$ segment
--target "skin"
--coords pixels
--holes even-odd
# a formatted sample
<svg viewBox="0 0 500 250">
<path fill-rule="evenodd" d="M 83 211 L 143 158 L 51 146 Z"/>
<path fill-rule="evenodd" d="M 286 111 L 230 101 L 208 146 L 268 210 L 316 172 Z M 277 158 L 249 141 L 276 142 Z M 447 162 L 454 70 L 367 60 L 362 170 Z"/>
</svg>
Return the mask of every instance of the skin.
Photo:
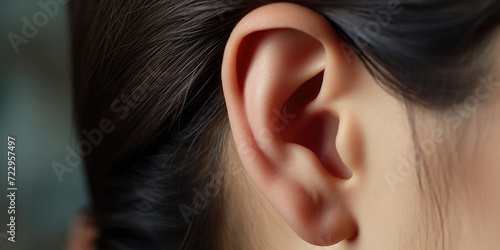
<svg viewBox="0 0 500 250">
<path fill-rule="evenodd" d="M 85 215 L 81 215 L 73 221 L 69 231 L 69 236 L 67 242 L 67 248 L 65 249 L 72 250 L 95 250 L 95 247 L 93 243 L 96 238 L 97 238 L 98 232 L 91 224 L 88 217 Z"/>
<path fill-rule="evenodd" d="M 430 175 L 420 174 L 424 188 L 420 189 L 417 167 L 412 157 L 413 141 L 407 110 L 401 100 L 380 87 L 358 59 L 347 60 L 339 45 L 342 41 L 322 16 L 303 7 L 291 4 L 280 3 L 267 5 L 252 12 L 242 19 L 233 31 L 225 50 L 222 68 L 222 77 L 230 124 L 226 160 L 237 164 L 245 171 L 237 171 L 226 189 L 228 214 L 225 218 L 221 249 L 479 249 L 498 249 L 500 225 L 500 170 L 498 163 L 499 133 L 494 132 L 500 128 L 500 99 L 495 91 L 500 85 L 499 73 L 488 73 L 482 77 L 490 80 L 492 87 L 488 98 L 478 98 L 475 92 L 469 97 L 481 99 L 477 109 L 466 109 L 472 116 L 465 119 L 463 113 L 438 112 L 415 107 L 416 125 L 419 143 L 432 143 L 434 148 L 424 152 Z M 287 106 L 286 119 L 277 127 L 276 110 L 283 110 Z M 313 86 L 321 86 L 316 96 L 306 91 Z M 236 247 L 234 242 L 241 238 L 252 239 Z M 485 48 L 498 55 L 497 48 Z M 230 228 L 238 228 L 235 235 Z M 440 224 L 440 212 L 444 223 Z M 443 236 L 440 227 L 445 229 Z"/>
</svg>

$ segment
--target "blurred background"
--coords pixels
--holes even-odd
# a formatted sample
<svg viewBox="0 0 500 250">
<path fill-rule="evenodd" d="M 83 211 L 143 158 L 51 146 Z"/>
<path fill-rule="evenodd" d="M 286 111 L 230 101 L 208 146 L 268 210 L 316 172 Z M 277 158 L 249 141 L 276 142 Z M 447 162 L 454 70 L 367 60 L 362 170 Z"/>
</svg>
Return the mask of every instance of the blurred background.
<svg viewBox="0 0 500 250">
<path fill-rule="evenodd" d="M 72 222 L 86 207 L 88 199 L 83 168 L 81 164 L 73 168 L 71 173 L 64 173 L 60 179 L 52 167 L 54 162 L 66 164 L 67 146 L 75 148 L 77 132 L 72 121 L 71 78 L 67 0 L 1 0 L 0 5 L 0 187 L 0 249 L 48 249 L 52 250 L 66 249 L 68 230 Z M 16 193 L 16 243 L 7 240 L 8 223 L 7 170 L 7 136 L 16 138 L 16 185 L 18 189 Z"/>
</svg>

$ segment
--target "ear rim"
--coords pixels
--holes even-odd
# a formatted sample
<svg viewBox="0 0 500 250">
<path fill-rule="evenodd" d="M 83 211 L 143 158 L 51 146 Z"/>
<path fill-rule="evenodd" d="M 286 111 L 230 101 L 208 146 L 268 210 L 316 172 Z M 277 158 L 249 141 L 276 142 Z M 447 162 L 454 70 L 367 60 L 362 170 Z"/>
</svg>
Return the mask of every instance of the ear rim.
<svg viewBox="0 0 500 250">
<path fill-rule="evenodd" d="M 283 173 L 274 171 L 270 168 L 259 168 L 245 167 L 246 160 L 252 157 L 253 165 L 270 165 L 275 164 L 265 157 L 260 157 L 262 149 L 256 135 L 247 120 L 246 114 L 244 91 L 239 82 L 239 77 L 237 67 L 239 63 L 238 58 L 239 49 L 245 38 L 258 31 L 282 29 L 289 29 L 298 31 L 314 38 L 323 45 L 325 54 L 334 56 L 325 56 L 326 63 L 338 64 L 337 60 L 344 60 L 339 45 L 341 41 L 328 21 L 321 15 L 305 7 L 289 3 L 276 3 L 263 6 L 247 14 L 235 27 L 226 45 L 221 71 L 223 88 L 231 129 L 238 132 L 232 134 L 237 152 L 246 171 L 259 189 L 270 202 L 273 207 L 281 214 L 296 233 L 303 239 L 313 244 L 326 246 L 334 244 L 344 239 L 348 239 L 355 235 L 357 230 L 355 225 L 355 221 L 351 214 L 345 212 L 335 218 L 330 215 L 321 215 L 345 226 L 342 228 L 320 223 L 320 226 L 314 224 L 308 215 L 322 213 L 317 211 L 317 206 L 322 206 L 322 202 L 316 195 L 308 193 L 309 191 L 282 181 Z M 282 199 L 284 192 L 263 192 L 262 188 L 273 189 L 278 186 L 277 190 L 287 187 L 287 189 L 299 194 L 304 193 L 294 202 L 308 204 L 295 211 L 300 216 L 286 215 L 285 204 L 277 204 L 271 200 Z M 286 164 L 292 157 L 288 157 L 299 149 L 299 145 L 286 145 L 281 149 L 286 154 L 273 160 Z M 329 231 L 328 235 L 318 235 L 317 230 Z M 270 131 L 268 140 L 275 142 L 276 139 Z M 333 207 L 323 204 L 323 208 L 342 209 L 338 206 Z M 329 188 L 338 188 L 339 183 L 332 183 Z M 331 98 L 331 94 L 327 96 L 318 96 L 318 98 Z M 280 152 L 268 152 L 268 154 L 280 155 Z M 318 162 L 310 163 L 302 162 L 309 165 L 318 165 Z M 293 19 L 284 15 L 294 15 Z M 274 151 L 271 147 L 264 149 Z M 300 20 L 311 20 L 306 23 Z M 337 199 L 337 203 L 344 202 Z M 243 118 L 241 114 L 245 114 Z"/>
<path fill-rule="evenodd" d="M 233 30 L 226 44 L 224 52 L 221 70 L 221 76 L 223 91 L 226 101 L 228 116 L 234 116 L 236 112 L 241 112 L 246 109 L 240 105 L 243 94 L 239 84 L 231 84 L 238 81 L 238 70 L 230 70 L 238 61 L 238 49 L 241 45 L 246 37 L 255 32 L 276 29 L 287 29 L 296 30 L 317 39 L 320 43 L 324 45 L 325 55 L 341 55 L 342 51 L 338 45 L 342 43 L 335 31 L 328 21 L 322 16 L 314 11 L 303 6 L 291 3 L 271 3 L 258 8 L 252 11 L 242 18 Z M 344 59 L 340 56 L 326 56 L 327 63 L 343 63 Z M 294 13 L 294 19 L 280 17 L 287 13 Z M 311 18 L 315 19 L 309 22 L 304 22 L 298 21 L 313 17 Z M 238 129 L 244 129 L 249 132 L 250 127 L 243 127 L 238 126 Z M 320 94 L 319 98 L 332 98 L 332 96 L 327 96 Z M 288 11 L 274 11 L 274 9 L 284 9 Z M 330 81 L 326 75 L 324 81 Z M 248 137 L 250 134 L 244 134 L 243 137 Z M 231 127 L 237 125 L 230 122 Z M 237 141 L 242 138 L 233 138 Z M 332 32 L 324 32 L 324 30 L 329 30 Z M 323 84 L 322 88 L 328 87 Z M 258 145 L 247 145 L 254 147 Z M 321 91 L 324 92 L 332 92 L 330 91 Z M 241 124 L 240 120 L 237 124 Z M 233 137 L 238 136 L 233 134 Z"/>
</svg>

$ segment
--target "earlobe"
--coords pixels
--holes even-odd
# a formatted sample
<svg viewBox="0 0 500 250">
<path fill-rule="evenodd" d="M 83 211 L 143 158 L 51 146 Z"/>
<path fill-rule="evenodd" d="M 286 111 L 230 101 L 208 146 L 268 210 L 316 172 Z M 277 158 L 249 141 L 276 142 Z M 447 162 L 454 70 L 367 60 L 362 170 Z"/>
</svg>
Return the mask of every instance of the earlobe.
<svg viewBox="0 0 500 250">
<path fill-rule="evenodd" d="M 243 18 L 233 31 L 226 47 L 222 68 L 223 86 L 233 138 L 242 164 L 252 180 L 269 202 L 300 237 L 315 245 L 332 245 L 342 240 L 356 236 L 356 223 L 350 209 L 344 183 L 353 176 L 348 165 L 344 163 L 346 155 L 339 154 L 337 142 L 342 110 L 336 109 L 335 100 L 354 84 L 345 72 L 354 70 L 342 60 L 343 55 L 338 45 L 341 41 L 329 24 L 322 16 L 304 7 L 286 3 L 266 5 L 254 11 Z"/>
</svg>

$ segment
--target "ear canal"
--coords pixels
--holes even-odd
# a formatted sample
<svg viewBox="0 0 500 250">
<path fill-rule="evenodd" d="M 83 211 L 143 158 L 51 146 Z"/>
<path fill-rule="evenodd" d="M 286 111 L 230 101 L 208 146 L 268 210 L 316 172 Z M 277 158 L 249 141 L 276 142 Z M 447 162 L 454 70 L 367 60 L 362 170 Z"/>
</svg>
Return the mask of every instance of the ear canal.
<svg viewBox="0 0 500 250">
<path fill-rule="evenodd" d="M 300 86 L 289 98 L 285 104 L 289 111 L 296 114 L 300 112 L 310 103 L 318 96 L 323 83 L 324 71 L 322 71 L 316 75 L 312 78 Z"/>
<path fill-rule="evenodd" d="M 339 126 L 339 118 L 329 112 L 313 110 L 316 109 L 312 104 L 320 92 L 323 81 L 324 72 L 321 72 L 306 82 L 293 93 L 284 105 L 283 110 L 297 118 L 289 121 L 289 124 L 280 131 L 282 137 L 285 141 L 301 145 L 311 150 L 318 158 L 324 167 L 331 175 L 341 179 L 348 179 L 353 175 L 349 169 L 342 161 L 337 150 L 335 142 Z"/>
</svg>

